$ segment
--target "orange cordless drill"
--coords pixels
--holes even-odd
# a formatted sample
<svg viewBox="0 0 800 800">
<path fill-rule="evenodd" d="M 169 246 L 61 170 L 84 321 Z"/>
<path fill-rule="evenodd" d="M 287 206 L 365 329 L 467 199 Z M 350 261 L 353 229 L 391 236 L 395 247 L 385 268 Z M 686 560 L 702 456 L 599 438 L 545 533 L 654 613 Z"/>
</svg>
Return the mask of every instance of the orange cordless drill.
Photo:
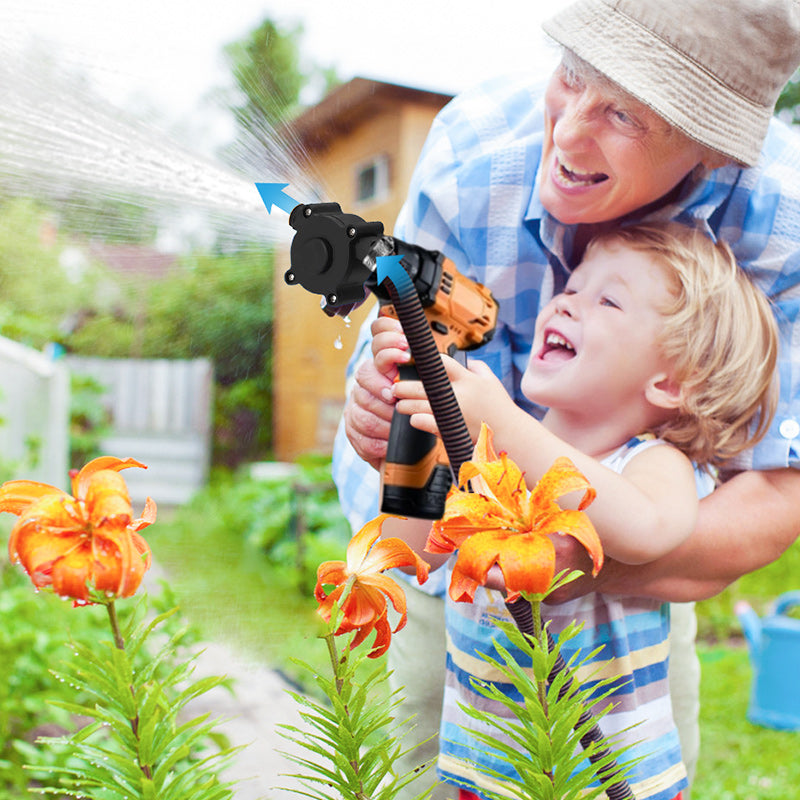
<svg viewBox="0 0 800 800">
<path fill-rule="evenodd" d="M 440 254 L 385 235 L 382 222 L 366 222 L 356 215 L 344 213 L 336 202 L 295 206 L 288 222 L 296 232 L 291 247 L 291 267 L 285 274 L 285 281 L 323 296 L 322 308 L 329 316 L 346 315 L 372 292 L 378 297 L 382 313 L 401 319 L 414 362 L 399 369 L 401 379 L 422 379 L 437 420 L 442 439 L 410 427 L 409 417 L 395 412 L 392 419 L 386 459 L 382 474 L 382 512 L 431 519 L 442 518 L 446 495 L 455 477 L 451 465 L 459 465 L 471 454 L 471 443 L 448 381 L 443 386 L 440 353 L 451 355 L 480 347 L 491 339 L 496 326 L 498 306 L 488 289 L 460 274 L 453 263 Z M 413 297 L 401 296 L 377 279 L 377 257 L 402 256 L 401 264 L 413 284 Z"/>
</svg>

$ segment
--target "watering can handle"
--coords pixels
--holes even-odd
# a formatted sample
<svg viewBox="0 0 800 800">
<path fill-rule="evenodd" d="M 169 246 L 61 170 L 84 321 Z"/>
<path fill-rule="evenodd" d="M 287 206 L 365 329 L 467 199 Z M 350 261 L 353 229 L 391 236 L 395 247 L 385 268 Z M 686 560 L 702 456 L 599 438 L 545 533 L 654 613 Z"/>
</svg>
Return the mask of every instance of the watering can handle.
<svg viewBox="0 0 800 800">
<path fill-rule="evenodd" d="M 735 606 L 735 612 L 741 625 L 752 656 L 759 656 L 761 645 L 761 620 L 749 604 L 745 601 L 739 601 Z"/>
<path fill-rule="evenodd" d="M 795 590 L 784 593 L 777 598 L 774 604 L 774 615 L 783 614 L 791 608 L 795 606 L 800 606 L 800 590 Z"/>
</svg>

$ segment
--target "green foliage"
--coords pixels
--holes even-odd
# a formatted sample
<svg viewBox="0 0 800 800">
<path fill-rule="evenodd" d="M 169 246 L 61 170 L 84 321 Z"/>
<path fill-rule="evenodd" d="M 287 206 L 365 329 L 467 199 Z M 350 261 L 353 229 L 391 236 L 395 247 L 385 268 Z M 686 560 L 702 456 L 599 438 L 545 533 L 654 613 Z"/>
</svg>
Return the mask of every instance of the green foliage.
<svg viewBox="0 0 800 800">
<path fill-rule="evenodd" d="M 57 680 L 48 670 L 68 654 L 64 639 L 70 635 L 75 641 L 92 642 L 103 630 L 103 620 L 83 609 L 74 609 L 54 596 L 46 593 L 35 595 L 29 581 L 22 571 L 0 560 L 0 613 L 3 623 L 0 627 L 0 698 L 0 791 L 25 790 L 33 775 L 23 769 L 23 763 L 48 764 L 62 764 L 65 759 L 63 752 L 44 750 L 33 746 L 38 730 L 64 728 L 71 723 L 68 714 L 49 705 L 51 700 L 74 698 L 74 690 Z M 34 769 L 33 777 L 41 777 Z"/>
<path fill-rule="evenodd" d="M 244 136 L 252 136 L 259 131 L 278 127 L 298 108 L 301 91 L 310 84 L 322 84 L 323 92 L 331 89 L 338 81 L 334 69 L 313 64 L 301 64 L 299 44 L 303 34 L 302 24 L 286 31 L 267 18 L 243 39 L 231 43 L 224 48 L 238 92 L 236 96 L 231 96 L 228 103 Z"/>
<path fill-rule="evenodd" d="M 233 796 L 230 783 L 220 783 L 216 773 L 236 751 L 230 747 L 210 754 L 206 751 L 214 726 L 206 714 L 184 721 L 181 716 L 189 702 L 222 683 L 224 679 L 214 676 L 192 682 L 193 661 L 175 659 L 184 632 L 177 631 L 154 655 L 146 648 L 151 634 L 173 614 L 172 610 L 147 621 L 140 608 L 131 614 L 119 640 L 113 603 L 108 605 L 115 639 L 87 644 L 73 642 L 73 660 L 57 678 L 76 689 L 85 699 L 80 702 L 58 700 L 57 705 L 73 717 L 94 720 L 68 737 L 42 738 L 41 743 L 66 747 L 72 757 L 66 765 L 44 770 L 60 777 L 59 787 L 43 789 L 41 793 L 79 797 L 93 796 L 110 800 L 227 800 Z"/>
<path fill-rule="evenodd" d="M 289 31 L 282 31 L 271 19 L 266 19 L 244 39 L 226 46 L 225 51 L 230 63 L 233 76 L 241 93 L 240 104 L 232 103 L 231 107 L 243 130 L 258 128 L 262 125 L 273 126 L 283 120 L 288 112 L 296 106 L 305 78 L 300 69 L 299 49 L 298 42 L 303 30 L 300 25 Z"/>
<path fill-rule="evenodd" d="M 776 104 L 776 111 L 783 111 L 788 117 L 789 121 L 796 124 L 800 121 L 800 113 L 798 113 L 798 106 L 800 106 L 800 71 L 798 71 L 786 85 L 782 91 Z"/>
<path fill-rule="evenodd" d="M 103 241 L 120 244 L 135 244 L 154 241 L 157 233 L 157 216 L 155 206 L 134 197 L 126 199 L 122 193 L 98 193 L 82 190 L 60 197 L 56 205 L 59 213 L 59 223 L 64 231 L 80 236 L 90 234 L 94 237 L 102 236 Z"/>
<path fill-rule="evenodd" d="M 86 651 L 98 653 L 100 641 L 109 634 L 106 614 L 96 607 L 75 608 L 49 592 L 35 592 L 23 571 L 0 560 L 0 615 L 4 621 L 0 629 L 0 712 L 0 797 L 19 796 L 31 787 L 37 786 L 57 794 L 57 772 L 76 764 L 69 745 L 54 735 L 75 728 L 74 706 L 94 703 L 95 694 L 58 670 L 67 661 L 82 666 L 75 653 Z M 171 649 L 162 647 L 160 653 L 151 638 L 135 656 L 141 663 L 147 663 L 159 681 L 183 665 L 188 647 L 197 643 L 197 633 L 180 615 L 164 615 L 160 631 L 171 643 Z M 162 613 L 174 606 L 174 598 L 168 586 L 150 594 L 150 607 Z M 208 730 L 195 743 L 194 759 L 202 751 L 220 744 L 219 736 Z M 46 734 L 53 739 L 45 748 L 36 740 Z"/>
<path fill-rule="evenodd" d="M 265 457 L 271 448 L 272 395 L 270 358 L 273 328 L 273 257 L 271 251 L 251 250 L 229 255 L 198 255 L 186 260 L 180 272 L 153 286 L 148 302 L 141 348 L 143 357 L 208 358 L 213 361 L 215 372 L 215 463 L 234 467 L 243 462 Z"/>
<path fill-rule="evenodd" d="M 272 252 L 252 250 L 229 255 L 198 254 L 185 258 L 179 270 L 152 285 L 146 304 L 142 357 L 162 357 L 166 355 L 179 358 L 208 357 L 215 361 L 217 382 L 227 385 L 264 371 L 266 355 L 270 349 L 273 317 L 272 282 Z"/>
<path fill-rule="evenodd" d="M 214 530 L 234 531 L 248 549 L 263 552 L 268 563 L 282 568 L 301 591 L 310 593 L 313 588 L 316 569 L 321 561 L 340 558 L 350 538 L 349 525 L 341 512 L 335 488 L 331 478 L 329 457 L 309 455 L 299 459 L 292 474 L 282 478 L 256 479 L 242 475 L 235 478 L 218 476 L 214 484 L 194 498 L 187 509 L 179 511 L 172 524 L 181 525 L 184 518 L 194 518 L 196 509 L 203 508 L 207 536 L 214 536 Z"/>
<path fill-rule="evenodd" d="M 137 333 L 135 320 L 118 313 L 92 313 L 85 316 L 80 325 L 67 335 L 63 337 L 63 341 L 69 351 L 77 354 L 104 358 L 125 357 L 132 357 L 136 347 Z"/>
<path fill-rule="evenodd" d="M 267 18 L 245 37 L 226 46 L 224 51 L 235 83 L 235 88 L 218 92 L 220 99 L 231 111 L 237 124 L 236 140 L 220 151 L 220 159 L 240 169 L 281 170 L 276 162 L 287 158 L 284 125 L 300 108 L 301 94 L 320 97 L 339 83 L 334 67 L 323 67 L 300 57 L 299 45 L 302 35 L 302 25 L 285 30 Z"/>
<path fill-rule="evenodd" d="M 100 454 L 99 448 L 100 442 L 110 431 L 110 422 L 108 412 L 101 402 L 101 398 L 106 388 L 91 376 L 71 373 L 70 378 L 70 467 L 78 469 Z"/>
<path fill-rule="evenodd" d="M 298 571 L 298 581 L 303 588 L 312 589 L 313 583 L 309 585 L 308 579 L 315 574 L 316 566 L 322 561 L 339 557 L 350 536 L 349 525 L 341 512 L 335 487 L 330 474 L 330 457 L 309 455 L 300 458 L 296 464 L 297 470 L 294 477 L 257 481 L 251 487 L 251 513 L 242 531 L 251 544 L 264 549 L 270 559 L 275 563 L 294 564 Z"/>
<path fill-rule="evenodd" d="M 477 769 L 490 777 L 501 778 L 513 797 L 528 800 L 566 800 L 600 797 L 606 788 L 624 778 L 630 769 L 631 763 L 621 763 L 620 758 L 629 748 L 615 744 L 615 740 L 605 737 L 583 749 L 579 742 L 609 708 L 581 719 L 583 711 L 594 711 L 613 689 L 614 678 L 602 679 L 587 690 L 571 679 L 574 670 L 590 658 L 574 659 L 548 683 L 562 645 L 577 635 L 579 628 L 571 625 L 561 633 L 553 649 L 549 652 L 544 631 L 532 638 L 523 635 L 513 623 L 495 621 L 498 627 L 514 645 L 532 660 L 532 673 L 523 669 L 506 649 L 495 643 L 500 660 L 486 654 L 480 654 L 500 674 L 518 690 L 524 702 L 508 697 L 494 685 L 473 680 L 473 686 L 479 694 L 503 705 L 512 717 L 505 718 L 471 707 L 461 706 L 469 716 L 488 726 L 488 732 L 472 731 L 476 738 L 516 770 L 519 778 L 510 779 L 483 765 L 476 765 Z M 507 800 L 508 795 L 483 790 L 495 800 Z M 604 776 L 603 770 L 615 760 L 619 768 Z M 588 760 L 597 755 L 595 764 Z"/>
<path fill-rule="evenodd" d="M 214 435 L 212 459 L 215 464 L 234 468 L 241 462 L 259 460 L 271 451 L 272 443 L 272 405 L 271 398 L 272 386 L 270 357 L 272 353 L 266 352 L 264 368 L 253 377 L 247 377 L 227 385 L 217 384 L 215 389 L 214 418 Z"/>
<path fill-rule="evenodd" d="M 0 307 L 0 334 L 37 348 L 42 348 L 46 343 L 61 338 L 59 326 L 68 315 L 91 297 L 97 276 L 91 270 L 71 281 L 58 259 L 62 251 L 58 238 L 49 239 L 43 232 L 50 223 L 46 210 L 31 200 L 18 198 L 0 203 Z"/>
<path fill-rule="evenodd" d="M 338 625 L 335 614 L 325 636 L 330 659 L 331 677 L 327 677 L 309 665 L 299 662 L 311 675 L 315 684 L 328 702 L 321 702 L 300 694 L 292 693 L 306 727 L 281 725 L 281 734 L 308 752 L 307 758 L 287 753 L 287 757 L 302 767 L 304 771 L 291 776 L 299 779 L 307 789 L 303 796 L 325 800 L 333 796 L 346 800 L 390 800 L 433 765 L 400 776 L 395 772 L 394 763 L 405 752 L 402 741 L 409 728 L 410 720 L 397 723 L 396 715 L 401 699 L 397 693 L 390 694 L 385 685 L 388 677 L 382 666 L 375 666 L 362 678 L 367 656 L 349 649 L 353 636 L 345 637 L 341 651 L 337 651 L 334 631 Z M 420 800 L 430 795 L 429 788 L 417 796 Z"/>
</svg>

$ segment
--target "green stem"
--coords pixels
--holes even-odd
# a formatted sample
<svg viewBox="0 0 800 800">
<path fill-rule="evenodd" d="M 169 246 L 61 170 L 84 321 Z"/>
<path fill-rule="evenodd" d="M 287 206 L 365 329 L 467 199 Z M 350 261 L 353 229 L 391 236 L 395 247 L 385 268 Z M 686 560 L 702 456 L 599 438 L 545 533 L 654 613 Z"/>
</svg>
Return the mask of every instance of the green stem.
<svg viewBox="0 0 800 800">
<path fill-rule="evenodd" d="M 534 635 L 538 646 L 546 653 L 548 650 L 548 646 L 546 638 L 543 633 L 543 629 L 541 611 L 541 600 L 531 599 L 531 603 L 533 622 Z M 539 697 L 546 719 L 548 715 L 547 688 L 547 683 L 546 676 L 544 679 L 536 678 Z"/>
<path fill-rule="evenodd" d="M 547 653 L 549 649 L 546 633 L 542 624 L 541 605 L 541 599 L 530 599 L 531 604 L 534 634 L 537 644 L 537 646 L 541 648 L 543 653 Z M 536 682 L 539 699 L 545 720 L 549 722 L 549 708 L 547 696 L 548 683 L 547 685 L 548 674 L 542 677 L 534 675 Z M 544 771 L 551 783 L 554 783 L 554 775 L 552 771 Z M 548 738 L 550 737 L 549 726 L 546 731 Z"/>
<path fill-rule="evenodd" d="M 326 642 L 332 666 L 335 682 L 337 694 L 341 696 L 342 689 L 344 684 L 339 672 L 339 658 L 335 642 L 335 634 L 330 632 L 324 637 Z"/>
<path fill-rule="evenodd" d="M 344 683 L 341 668 L 346 662 L 346 655 L 339 656 L 335 641 L 335 634 L 332 629 L 325 636 L 334 676 L 337 695 L 341 698 L 343 693 Z M 360 762 L 352 759 L 349 763 L 358 784 L 353 795 L 358 800 L 369 800 L 369 796 L 364 790 L 363 781 L 360 775 Z M 347 724 L 344 729 L 350 731 L 350 712 L 347 703 L 343 701 L 342 706 Z"/>
<path fill-rule="evenodd" d="M 115 606 L 115 601 L 112 599 L 105 603 L 111 627 L 115 645 L 118 650 L 125 651 L 125 642 L 121 632 Z M 130 726 L 137 744 L 137 755 L 140 750 L 139 727 L 140 721 L 138 713 L 134 718 L 129 719 Z M 152 779 L 152 771 L 149 765 L 142 765 L 140 760 L 137 758 L 142 773 L 148 780 Z M 132 684 L 129 688 L 134 699 L 135 705 L 136 696 L 134 688 Z"/>
<path fill-rule="evenodd" d="M 111 627 L 115 645 L 120 650 L 125 650 L 125 642 L 121 632 L 115 606 L 114 600 L 112 599 L 106 603 L 106 607 Z"/>
</svg>

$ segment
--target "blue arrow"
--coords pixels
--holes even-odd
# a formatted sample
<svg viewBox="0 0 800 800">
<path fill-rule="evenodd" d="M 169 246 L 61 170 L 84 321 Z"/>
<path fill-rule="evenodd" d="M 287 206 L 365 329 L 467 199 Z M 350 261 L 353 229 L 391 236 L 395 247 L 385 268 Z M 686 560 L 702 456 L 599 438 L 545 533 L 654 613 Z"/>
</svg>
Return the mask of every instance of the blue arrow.
<svg viewBox="0 0 800 800">
<path fill-rule="evenodd" d="M 270 214 L 274 205 L 289 213 L 299 203 L 283 191 L 289 184 L 287 183 L 256 183 L 255 185 L 267 209 Z"/>
<path fill-rule="evenodd" d="M 405 269 L 401 264 L 402 256 L 398 255 L 391 255 L 389 256 L 380 256 L 376 257 L 376 262 L 378 281 L 380 285 L 388 278 L 394 286 L 397 292 L 402 295 L 414 291 L 414 287 L 408 274 Z"/>
</svg>

